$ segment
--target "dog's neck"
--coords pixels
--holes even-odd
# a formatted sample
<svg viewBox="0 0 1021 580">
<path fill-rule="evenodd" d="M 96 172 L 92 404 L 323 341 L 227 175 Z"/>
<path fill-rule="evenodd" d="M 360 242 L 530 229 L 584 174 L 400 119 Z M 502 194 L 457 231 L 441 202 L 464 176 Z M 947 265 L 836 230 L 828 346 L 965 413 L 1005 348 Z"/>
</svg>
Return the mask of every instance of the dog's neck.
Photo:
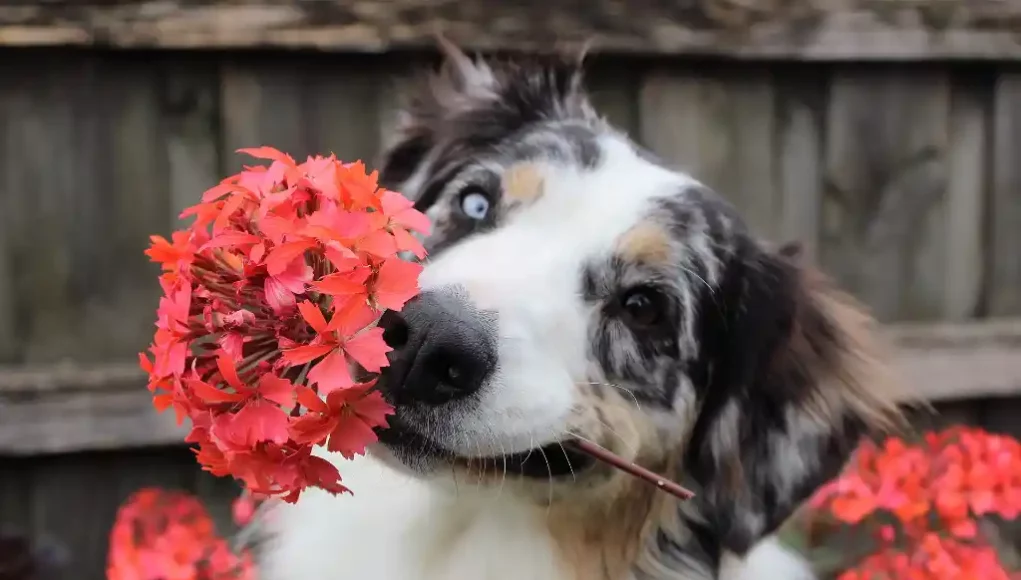
<svg viewBox="0 0 1021 580">
<path fill-rule="evenodd" d="M 785 561 L 783 573 L 765 573 L 775 562 L 737 564 L 738 572 L 728 571 L 732 558 L 720 552 L 713 533 L 695 523 L 696 502 L 684 504 L 644 483 L 622 477 L 616 493 L 590 493 L 573 485 L 547 503 L 517 492 L 509 482 L 507 487 L 478 486 L 474 481 L 460 481 L 456 491 L 398 473 L 368 457 L 341 464 L 345 484 L 355 491 L 355 496 L 333 497 L 321 492 L 310 492 L 296 505 L 282 505 L 265 520 L 267 535 L 260 566 L 266 580 L 338 580 L 342 578 L 374 578 L 378 580 L 446 580 L 466 578 L 497 580 L 689 580 L 800 579 L 804 576 L 788 572 L 792 564 Z"/>
<path fill-rule="evenodd" d="M 689 516 L 695 513 L 694 505 L 681 507 L 679 500 L 637 480 L 626 479 L 621 482 L 619 492 L 600 501 L 567 502 L 552 506 L 549 530 L 563 557 L 578 578 L 615 580 L 620 579 L 663 580 L 708 580 L 717 578 L 720 561 L 719 547 L 709 529 L 694 523 Z"/>
<path fill-rule="evenodd" d="M 501 513 L 521 513 L 523 518 L 503 528 L 511 534 L 530 536 L 547 536 L 553 557 L 561 571 L 556 578 L 589 580 L 715 580 L 721 567 L 721 549 L 710 529 L 699 522 L 697 502 L 686 503 L 646 483 L 623 474 L 616 474 L 610 480 L 590 489 L 580 485 L 548 494 L 536 493 L 540 487 L 533 482 L 526 484 L 532 494 L 522 493 L 512 484 L 501 485 L 502 490 L 497 494 L 487 487 L 466 489 L 465 483 L 461 484 L 456 494 L 450 496 L 450 485 L 444 485 L 438 490 L 452 510 L 461 513 L 464 530 L 476 524 L 485 527 L 488 520 Z M 515 546 L 520 542 L 508 538 Z"/>
</svg>

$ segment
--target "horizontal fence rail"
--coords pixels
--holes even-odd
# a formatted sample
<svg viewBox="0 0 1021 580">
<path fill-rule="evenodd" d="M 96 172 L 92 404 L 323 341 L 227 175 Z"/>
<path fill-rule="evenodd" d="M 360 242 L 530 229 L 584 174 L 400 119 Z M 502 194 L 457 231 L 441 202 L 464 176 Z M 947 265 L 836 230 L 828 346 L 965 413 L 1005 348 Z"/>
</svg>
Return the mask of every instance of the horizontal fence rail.
<svg viewBox="0 0 1021 580">
<path fill-rule="evenodd" d="M 572 1 L 520 0 L 509 2 L 482 0 L 138 0 L 132 2 L 56 1 L 0 6 L 0 44 L 19 46 L 91 46 L 143 48 L 268 48 L 371 52 L 431 48 L 437 31 L 468 48 L 490 50 L 546 50 L 557 44 L 593 42 L 600 50 L 643 55 L 696 55 L 751 59 L 846 60 L 1018 59 L 1021 55 L 1021 0 L 796 0 L 783 2 L 718 0 L 691 2 L 607 0 Z"/>
</svg>

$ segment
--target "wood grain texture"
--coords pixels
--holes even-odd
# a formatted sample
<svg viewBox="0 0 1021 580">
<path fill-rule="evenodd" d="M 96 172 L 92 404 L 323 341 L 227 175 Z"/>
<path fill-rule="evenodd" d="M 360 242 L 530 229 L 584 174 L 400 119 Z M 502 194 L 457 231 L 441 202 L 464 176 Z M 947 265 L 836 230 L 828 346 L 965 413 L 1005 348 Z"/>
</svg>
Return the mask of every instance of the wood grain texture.
<svg viewBox="0 0 1021 580">
<path fill-rule="evenodd" d="M 321 56 L 297 61 L 281 55 L 266 58 L 230 57 L 223 63 L 220 110 L 222 115 L 223 171 L 231 173 L 240 170 L 242 163 L 251 163 L 251 159 L 234 153 L 239 148 L 271 145 L 300 159 L 308 155 L 334 153 L 345 161 L 362 160 L 370 164 L 380 149 L 381 103 L 384 96 L 385 77 L 381 65 L 373 60 L 355 61 Z"/>
<path fill-rule="evenodd" d="M 779 227 L 782 222 L 783 201 L 777 183 L 777 165 L 773 141 L 776 128 L 774 85 L 769 74 L 761 69 L 730 69 L 725 72 L 708 72 L 690 67 L 671 66 L 651 70 L 644 78 L 640 91 L 641 139 L 654 152 L 673 166 L 689 173 L 734 203 L 754 233 L 768 239 L 780 237 Z"/>
<path fill-rule="evenodd" d="M 214 60 L 191 55 L 161 59 L 163 78 L 161 85 L 162 121 L 167 159 L 170 202 L 168 230 L 177 230 L 183 225 L 178 216 L 182 210 L 198 202 L 203 191 L 218 183 L 225 175 L 220 168 L 220 117 L 219 68 Z"/>
<path fill-rule="evenodd" d="M 92 361 L 120 359 L 143 348 L 151 334 L 158 272 L 141 253 L 150 234 L 167 230 L 168 199 L 166 161 L 160 130 L 158 72 L 146 59 L 125 54 L 63 54 L 34 52 L 7 66 L 5 114 L 6 155 L 0 161 L 0 196 L 5 206 L 8 283 L 12 285 L 15 345 L 6 362 L 47 363 L 66 359 Z"/>
<path fill-rule="evenodd" d="M 712 0 L 680 3 L 660 0 L 636 4 L 622 0 L 595 0 L 590 2 L 535 0 L 499 3 L 482 0 L 324 0 L 313 2 L 294 0 L 151 0 L 116 2 L 58 0 L 44 3 L 21 3 L 0 8 L 0 44 L 19 46 L 57 45 L 182 48 L 299 48 L 375 52 L 432 47 L 434 33 L 441 30 L 454 41 L 474 49 L 497 50 L 547 49 L 557 43 L 578 43 L 592 40 L 600 50 L 624 53 L 710 55 L 746 58 L 847 59 L 1000 59 L 1021 57 L 1021 4 L 1016 0 L 849 0 L 842 2 L 810 0 L 743 2 Z"/>
<path fill-rule="evenodd" d="M 797 241 L 801 243 L 807 260 L 811 263 L 817 261 L 820 231 L 822 176 L 820 153 L 823 143 L 826 79 L 825 72 L 822 68 L 800 66 L 795 69 L 785 69 L 775 77 L 777 116 L 775 143 L 777 162 L 778 197 L 781 203 L 781 209 L 773 230 L 777 242 Z"/>
<path fill-rule="evenodd" d="M 978 315 L 981 307 L 983 285 L 985 278 L 985 219 L 988 188 L 988 148 L 989 130 L 985 106 L 987 94 L 978 88 L 988 86 L 984 76 L 976 74 L 956 77 L 953 87 L 950 126 L 951 136 L 947 162 L 949 172 L 946 199 L 946 258 L 942 318 L 946 320 L 962 320 Z"/>
<path fill-rule="evenodd" d="M 947 275 L 947 206 L 950 87 L 948 75 L 938 72 L 914 71 L 887 70 L 847 70 L 834 74 L 830 88 L 824 163 L 823 218 L 820 263 L 846 288 L 868 304 L 881 321 L 925 319 L 938 320 L 943 310 Z"/>
<path fill-rule="evenodd" d="M 989 276 L 988 313 L 994 316 L 1001 316 L 1021 314 L 1021 73 L 1004 73 L 998 78 L 995 87 L 992 121 L 993 165 L 990 246 L 991 271 Z"/>
<path fill-rule="evenodd" d="M 643 64 L 641 60 L 627 60 L 595 61 L 586 74 L 586 86 L 595 109 L 613 125 L 637 141 L 641 141 L 638 98 Z"/>
</svg>

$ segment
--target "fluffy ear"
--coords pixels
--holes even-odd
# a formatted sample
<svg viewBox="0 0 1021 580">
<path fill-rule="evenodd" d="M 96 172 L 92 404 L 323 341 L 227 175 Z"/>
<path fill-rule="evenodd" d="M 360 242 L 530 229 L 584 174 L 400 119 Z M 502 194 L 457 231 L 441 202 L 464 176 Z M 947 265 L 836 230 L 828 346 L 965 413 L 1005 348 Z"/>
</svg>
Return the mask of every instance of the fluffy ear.
<svg viewBox="0 0 1021 580">
<path fill-rule="evenodd" d="M 742 555 L 759 539 L 771 533 L 823 483 L 837 474 L 862 436 L 897 426 L 901 420 L 894 379 L 880 357 L 874 321 L 851 297 L 837 290 L 822 274 L 804 264 L 795 246 L 787 246 L 773 254 L 751 247 L 727 275 L 719 293 L 720 311 L 705 314 L 703 336 L 713 337 L 706 346 L 709 357 L 707 387 L 685 466 L 701 489 L 699 509 L 727 549 Z"/>
<path fill-rule="evenodd" d="M 462 111 L 468 110 L 482 101 L 493 99 L 496 83 L 492 68 L 480 58 L 472 59 L 442 36 L 437 41 L 443 60 L 438 71 L 430 72 L 415 79 L 406 93 L 401 95 L 400 109 L 397 113 L 396 134 L 388 137 L 388 142 L 379 164 L 381 184 L 386 187 L 403 191 L 404 187 L 422 165 L 429 151 L 435 146 L 438 139 L 437 130 L 440 125 Z"/>
</svg>

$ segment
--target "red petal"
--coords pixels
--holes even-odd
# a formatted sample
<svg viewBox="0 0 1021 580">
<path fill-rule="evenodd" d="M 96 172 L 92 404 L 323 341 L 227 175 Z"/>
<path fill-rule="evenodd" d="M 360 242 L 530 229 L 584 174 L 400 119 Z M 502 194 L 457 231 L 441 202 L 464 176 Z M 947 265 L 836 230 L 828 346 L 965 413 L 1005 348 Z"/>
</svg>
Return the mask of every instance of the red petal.
<svg viewBox="0 0 1021 580">
<path fill-rule="evenodd" d="M 340 474 L 334 465 L 327 461 L 317 456 L 311 456 L 306 459 L 302 468 L 306 478 L 310 484 L 320 488 L 330 493 L 335 495 L 339 493 L 351 493 L 348 489 L 341 484 Z"/>
<path fill-rule="evenodd" d="M 322 278 L 319 282 L 313 283 L 312 287 L 316 290 L 323 293 L 333 295 L 342 295 L 366 293 L 365 282 L 371 274 L 370 268 L 360 268 L 353 271 L 331 274 Z"/>
<path fill-rule="evenodd" d="M 234 363 L 225 351 L 218 350 L 216 360 L 218 369 L 226 382 L 235 389 L 240 390 L 247 388 L 238 375 Z"/>
<path fill-rule="evenodd" d="M 382 193 L 381 200 L 383 213 L 390 217 L 393 223 L 418 232 L 427 235 L 431 227 L 430 221 L 426 215 L 414 208 L 412 202 L 399 193 L 387 190 Z"/>
<path fill-rule="evenodd" d="M 266 278 L 264 282 L 264 289 L 266 301 L 276 314 L 281 315 L 292 311 L 296 304 L 296 299 L 294 293 L 287 288 L 278 278 L 270 276 Z"/>
<path fill-rule="evenodd" d="M 367 330 L 345 342 L 343 348 L 347 354 L 369 372 L 378 373 L 383 367 L 388 365 L 386 354 L 392 350 L 383 339 L 383 328 L 376 327 Z"/>
<path fill-rule="evenodd" d="M 296 387 L 296 398 L 298 403 L 314 413 L 324 413 L 328 411 L 328 406 L 312 389 L 302 386 Z"/>
<path fill-rule="evenodd" d="M 296 165 L 294 159 L 289 155 L 269 146 L 263 146 L 254 148 L 245 148 L 239 149 L 235 152 L 242 154 L 246 154 L 259 159 L 266 159 L 280 162 L 292 167 Z"/>
<path fill-rule="evenodd" d="M 221 182 L 221 183 L 205 191 L 202 196 L 201 201 L 207 204 L 219 199 L 230 193 L 234 192 L 238 188 L 233 182 Z"/>
<path fill-rule="evenodd" d="M 259 443 L 268 441 L 278 444 L 285 444 L 289 438 L 289 422 L 287 414 L 280 408 L 265 402 L 256 400 L 243 406 L 229 421 L 228 434 L 232 443 L 237 444 L 245 448 L 255 447 Z"/>
<path fill-rule="evenodd" d="M 373 297 L 380 308 L 399 310 L 409 300 L 419 292 L 418 278 L 423 268 L 420 264 L 405 261 L 398 258 L 392 258 L 385 261 L 379 269 L 373 289 Z"/>
<path fill-rule="evenodd" d="M 333 452 L 338 452 L 347 459 L 352 459 L 357 455 L 364 454 L 366 447 L 378 440 L 371 427 L 359 418 L 350 415 L 341 419 L 331 433 L 327 445 L 327 449 Z"/>
<path fill-rule="evenodd" d="M 203 381 L 190 379 L 185 382 L 192 393 L 204 402 L 212 404 L 221 403 L 233 403 L 243 401 L 247 398 L 246 394 L 241 392 L 229 393 L 223 390 L 217 388 Z"/>
<path fill-rule="evenodd" d="M 323 334 L 329 332 L 328 325 L 319 307 L 313 304 L 310 301 L 306 300 L 301 302 L 297 305 L 303 319 L 318 333 Z"/>
<path fill-rule="evenodd" d="M 266 256 L 265 263 L 268 273 L 272 276 L 276 276 L 281 274 L 288 270 L 292 262 L 303 257 L 304 252 L 312 248 L 317 244 L 312 240 L 303 240 L 299 241 L 289 242 L 276 247 Z"/>
<path fill-rule="evenodd" d="M 213 228 L 214 233 L 218 232 L 226 228 L 229 224 L 229 220 L 233 215 L 241 206 L 245 200 L 245 196 L 240 193 L 236 193 L 227 199 L 215 220 Z"/>
<path fill-rule="evenodd" d="M 145 353 L 138 353 L 139 361 L 139 365 L 142 370 L 148 374 L 152 374 L 154 368 L 153 366 L 153 362 L 149 359 Z"/>
<path fill-rule="evenodd" d="M 227 231 L 219 234 L 200 247 L 199 251 L 216 248 L 241 246 L 248 245 L 257 244 L 262 240 L 257 236 L 243 232 L 235 232 Z"/>
<path fill-rule="evenodd" d="M 382 258 L 387 258 L 397 253 L 397 246 L 396 242 L 391 234 L 385 230 L 381 229 L 370 233 L 359 239 L 356 245 L 357 250 Z"/>
<path fill-rule="evenodd" d="M 393 407 L 387 403 L 379 391 L 372 391 L 350 402 L 349 404 L 356 414 L 364 420 L 370 427 L 385 427 L 388 423 L 387 417 L 395 412 Z"/>
<path fill-rule="evenodd" d="M 318 363 L 308 372 L 307 377 L 310 383 L 318 384 L 320 393 L 327 394 L 335 390 L 347 388 L 354 384 L 348 366 L 348 362 L 342 351 L 337 349 Z"/>
<path fill-rule="evenodd" d="M 329 330 L 337 332 L 339 336 L 345 339 L 374 324 L 379 317 L 379 313 L 368 305 L 364 295 L 354 295 L 341 305 L 336 305 L 329 326 Z"/>
<path fill-rule="evenodd" d="M 336 426 L 337 420 L 336 418 L 324 416 L 319 414 L 307 414 L 293 420 L 290 427 L 291 437 L 296 443 L 318 445 L 322 443 L 330 434 Z"/>
<path fill-rule="evenodd" d="M 288 380 L 272 374 L 266 374 L 259 377 L 258 388 L 259 394 L 264 398 L 285 407 L 293 406 L 295 399 L 295 385 Z"/>
<path fill-rule="evenodd" d="M 398 228 L 393 228 L 392 233 L 396 242 L 399 251 L 410 251 L 419 259 L 423 258 L 428 254 L 420 241 L 404 229 Z"/>
<path fill-rule="evenodd" d="M 305 345 L 282 351 L 282 359 L 290 366 L 294 366 L 307 363 L 325 355 L 336 349 L 336 346 L 329 344 L 320 344 L 316 345 Z"/>
</svg>

